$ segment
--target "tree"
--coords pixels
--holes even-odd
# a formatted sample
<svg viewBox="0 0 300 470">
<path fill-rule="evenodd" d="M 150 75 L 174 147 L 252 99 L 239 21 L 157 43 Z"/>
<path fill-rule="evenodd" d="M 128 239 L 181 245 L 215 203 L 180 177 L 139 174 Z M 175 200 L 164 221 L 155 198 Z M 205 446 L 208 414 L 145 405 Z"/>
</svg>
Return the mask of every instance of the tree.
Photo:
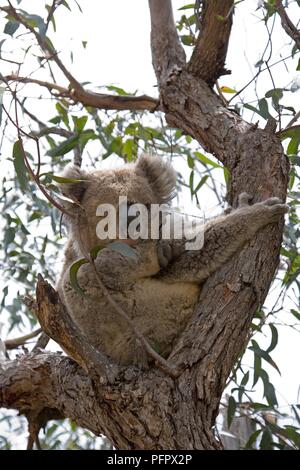
<svg viewBox="0 0 300 470">
<path fill-rule="evenodd" d="M 176 28 L 173 17 L 171 1 L 149 0 L 152 58 L 159 89 L 159 98 L 131 95 L 116 86 L 107 87 L 111 94 L 97 93 L 80 83 L 61 59 L 48 34 L 51 27 L 55 29 L 55 16 L 59 8 L 70 8 L 68 1 L 55 1 L 48 5 L 46 18 L 26 12 L 18 4 L 15 8 L 9 0 L 0 9 L 7 19 L 4 32 L 14 38 L 29 33 L 36 43 L 24 50 L 25 57 L 36 55 L 41 67 L 50 76 L 47 80 L 20 74 L 21 64 L 15 64 L 17 72 L 1 77 L 12 99 L 13 109 L 3 106 L 4 115 L 14 130 L 13 162 L 16 177 L 4 179 L 2 200 L 6 225 L 3 247 L 6 273 L 25 285 L 26 296 L 10 298 L 8 286 L 4 288 L 3 306 L 10 313 L 12 327 L 21 320 L 22 301 L 27 307 L 27 324 L 34 325 L 37 317 L 43 332 L 36 330 L 28 337 L 4 342 L 7 351 L 40 334 L 36 347 L 12 359 L 3 358 L 0 370 L 0 402 L 3 407 L 16 409 L 27 418 L 29 425 L 29 449 L 38 442 L 37 433 L 49 420 L 67 418 L 98 436 L 104 434 L 117 449 L 221 449 L 222 445 L 214 428 L 223 392 L 229 380 L 238 383 L 228 403 L 228 424 L 236 412 L 250 414 L 258 424 L 248 442 L 250 448 L 259 436 L 261 448 L 299 448 L 300 435 L 295 426 L 275 422 L 270 417 L 279 416 L 274 388 L 261 361 L 276 366 L 270 354 L 277 341 L 275 322 L 269 322 L 272 335 L 271 347 L 264 351 L 254 339 L 251 344 L 255 359 L 254 382 L 263 382 L 266 404 L 247 400 L 249 371 L 245 372 L 241 362 L 242 355 L 253 333 L 263 328 L 269 316 L 262 308 L 278 266 L 284 224 L 265 227 L 250 244 L 204 284 L 196 311 L 168 359 L 169 367 L 165 371 L 158 367 L 142 372 L 132 367 L 119 367 L 99 352 L 93 349 L 71 321 L 55 291 L 45 279 L 52 282 L 55 276 L 54 261 L 61 246 L 58 231 L 60 208 L 55 199 L 57 173 L 69 160 L 69 152 L 73 151 L 75 164 L 80 165 L 84 151 L 100 140 L 103 160 L 114 153 L 126 162 L 134 159 L 140 147 L 146 148 L 152 145 L 158 153 L 166 151 L 185 155 L 190 169 L 189 188 L 194 199 L 205 182 L 217 186 L 210 172 L 214 168 L 223 168 L 227 187 L 227 201 L 235 207 L 239 193 L 246 191 L 253 195 L 255 202 L 271 196 L 286 199 L 288 189 L 299 183 L 297 154 L 300 141 L 297 110 L 282 104 L 285 90 L 274 87 L 255 105 L 244 105 L 268 121 L 264 127 L 247 122 L 241 115 L 242 109 L 231 105 L 224 96 L 229 91 L 237 98 L 241 93 L 218 84 L 219 77 L 231 73 L 224 67 L 236 4 L 231 0 L 210 0 L 185 6 L 183 15 Z M 293 283 L 298 289 L 299 255 L 297 249 L 298 219 L 295 208 L 299 194 L 295 190 L 291 195 L 289 232 L 283 254 L 290 261 L 283 275 L 283 292 Z M 29 109 L 18 93 L 18 84 L 32 84 L 48 90 L 55 103 L 56 115 L 45 122 Z M 267 29 L 270 21 L 281 19 L 282 27 L 292 42 L 292 56 L 299 52 L 300 34 L 288 15 L 290 5 L 283 6 L 281 0 L 270 0 L 259 6 Z M 28 211 L 28 220 L 40 227 L 41 221 L 50 218 L 54 234 L 52 239 L 37 230 L 36 238 L 31 237 L 20 213 L 24 208 Z M 146 110 L 164 117 L 169 129 L 143 123 L 142 115 Z M 72 358 L 44 349 L 49 337 L 53 338 Z M 192 139 L 220 163 L 193 149 Z M 198 163 L 207 173 L 195 187 Z M 269 59 L 264 59 L 257 66 L 259 76 L 264 66 L 270 71 Z M 188 61 L 182 44 L 193 49 Z M 292 117 L 286 127 L 281 127 L 285 114 Z M 67 80 L 68 86 L 58 84 L 56 76 Z M 282 142 L 289 139 L 286 157 Z M 30 296 L 37 280 L 36 299 Z M 291 314 L 299 321 L 300 315 L 296 308 Z M 295 416 L 299 423 L 298 408 L 294 407 Z M 269 112 L 268 101 L 273 107 L 273 113 Z M 171 374 L 174 367 L 180 374 Z M 29 131 L 24 129 L 29 119 Z M 64 138 L 57 143 L 56 136 Z"/>
</svg>

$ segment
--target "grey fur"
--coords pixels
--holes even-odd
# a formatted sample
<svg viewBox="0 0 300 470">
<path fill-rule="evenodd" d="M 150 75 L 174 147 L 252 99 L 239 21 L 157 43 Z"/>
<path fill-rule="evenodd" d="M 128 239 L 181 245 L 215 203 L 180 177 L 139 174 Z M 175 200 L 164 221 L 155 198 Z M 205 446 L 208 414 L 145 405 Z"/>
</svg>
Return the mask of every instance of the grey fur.
<svg viewBox="0 0 300 470">
<path fill-rule="evenodd" d="M 209 275 L 217 270 L 237 252 L 265 225 L 277 222 L 288 209 L 276 198 L 270 198 L 263 202 L 248 206 L 249 196 L 243 193 L 240 198 L 241 208 L 231 210 L 231 214 L 220 216 L 205 225 L 204 247 L 199 251 L 185 251 L 184 240 L 142 241 L 136 245 L 136 259 L 125 257 L 107 247 L 100 251 L 95 262 L 98 273 L 113 298 L 127 313 L 134 321 L 137 328 L 143 333 L 155 350 L 165 357 L 170 353 L 176 340 L 185 327 L 195 308 L 202 284 Z M 129 201 L 147 204 L 169 201 L 175 187 L 175 173 L 171 166 L 158 157 L 142 156 L 135 166 L 125 166 L 114 170 L 96 171 L 83 174 L 85 182 L 67 186 L 68 196 L 78 198 L 79 193 L 81 207 L 77 218 L 71 219 L 69 240 L 65 255 L 65 262 L 58 284 L 59 293 L 70 315 L 92 344 L 121 364 L 132 364 L 147 365 L 148 359 L 145 352 L 125 321 L 112 309 L 98 286 L 91 265 L 85 264 L 78 270 L 78 282 L 87 295 L 82 298 L 71 286 L 69 274 L 70 265 L 83 256 L 82 247 L 89 251 L 100 242 L 94 233 L 98 218 L 94 215 L 99 202 L 117 204 L 119 195 L 126 195 Z"/>
</svg>

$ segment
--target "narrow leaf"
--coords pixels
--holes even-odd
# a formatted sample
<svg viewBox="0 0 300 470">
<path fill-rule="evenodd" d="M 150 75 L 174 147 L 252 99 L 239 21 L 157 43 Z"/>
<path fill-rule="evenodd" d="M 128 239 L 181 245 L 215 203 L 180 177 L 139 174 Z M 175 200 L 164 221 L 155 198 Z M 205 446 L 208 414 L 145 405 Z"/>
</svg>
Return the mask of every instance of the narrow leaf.
<svg viewBox="0 0 300 470">
<path fill-rule="evenodd" d="M 227 419 L 228 428 L 230 428 L 232 421 L 234 417 L 237 405 L 235 400 L 233 396 L 230 396 L 228 402 Z"/>
<path fill-rule="evenodd" d="M 128 244 L 120 242 L 114 242 L 110 244 L 109 243 L 109 248 L 123 255 L 123 256 L 131 258 L 135 260 L 137 259 L 137 254 L 136 250 L 129 246 Z"/>
<path fill-rule="evenodd" d="M 24 156 L 22 144 L 19 139 L 14 143 L 13 150 L 13 162 L 19 184 L 22 191 L 23 192 L 27 189 L 28 185 L 27 170 L 24 160 Z"/>
<path fill-rule="evenodd" d="M 84 258 L 79 260 L 72 264 L 69 271 L 70 282 L 75 291 L 82 297 L 87 297 L 85 293 L 81 288 L 79 285 L 78 281 L 77 276 L 79 269 L 83 264 L 87 264 L 88 262 L 89 261 Z"/>
</svg>

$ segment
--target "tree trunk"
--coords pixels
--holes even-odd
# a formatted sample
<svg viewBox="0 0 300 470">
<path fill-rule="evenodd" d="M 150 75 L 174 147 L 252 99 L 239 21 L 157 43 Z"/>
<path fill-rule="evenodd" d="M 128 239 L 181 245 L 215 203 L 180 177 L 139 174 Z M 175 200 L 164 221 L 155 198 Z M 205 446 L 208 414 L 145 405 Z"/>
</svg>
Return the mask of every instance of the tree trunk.
<svg viewBox="0 0 300 470">
<path fill-rule="evenodd" d="M 182 371 L 179 377 L 172 379 L 156 368 L 143 372 L 132 367 L 120 368 L 98 367 L 95 351 L 77 341 L 76 361 L 51 353 L 28 354 L 10 362 L 6 361 L 0 369 L 0 402 L 4 407 L 17 409 L 28 415 L 29 411 L 48 409 L 70 418 L 97 435 L 104 434 L 119 449 L 218 449 L 222 448 L 213 431 L 221 397 L 228 377 L 238 356 L 245 348 L 253 315 L 262 306 L 278 265 L 283 225 L 283 220 L 278 224 L 266 227 L 238 254 L 204 283 L 196 310 L 168 360 Z M 271 196 L 286 197 L 288 174 L 288 165 L 277 135 L 244 122 L 236 113 L 225 108 L 210 86 L 223 69 L 231 24 L 232 1 L 225 1 L 227 10 L 220 13 L 231 23 L 222 22 L 211 47 L 213 53 L 220 43 L 223 53 L 218 55 L 215 69 L 208 49 L 200 68 L 202 39 L 210 26 L 208 16 L 191 61 L 187 66 L 176 32 L 169 0 L 149 0 L 152 24 L 153 61 L 159 83 L 161 107 L 169 124 L 182 130 L 195 138 L 227 167 L 230 173 L 228 201 L 234 206 L 240 193 L 246 191 L 253 195 L 255 202 Z M 68 330 L 67 339 L 61 337 L 60 328 L 53 329 L 53 323 L 60 326 L 66 314 L 55 293 L 40 279 L 38 290 L 39 310 L 46 308 L 48 319 L 40 319 L 43 330 L 64 346 L 81 333 Z M 210 0 L 210 6 L 223 4 L 218 0 Z M 209 62 L 209 70 L 205 66 L 205 61 Z"/>
</svg>

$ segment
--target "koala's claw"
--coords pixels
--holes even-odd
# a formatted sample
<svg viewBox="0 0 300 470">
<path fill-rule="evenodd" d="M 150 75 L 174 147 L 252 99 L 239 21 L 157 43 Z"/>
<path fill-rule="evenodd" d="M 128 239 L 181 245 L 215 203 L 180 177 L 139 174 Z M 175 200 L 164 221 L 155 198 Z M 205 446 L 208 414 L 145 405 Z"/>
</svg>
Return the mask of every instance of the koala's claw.
<svg viewBox="0 0 300 470">
<path fill-rule="evenodd" d="M 279 198 L 275 197 L 271 197 L 261 202 L 261 204 L 268 206 L 278 205 L 283 205 L 283 201 Z"/>
<path fill-rule="evenodd" d="M 158 244 L 157 251 L 158 258 L 159 264 L 161 268 L 166 268 L 173 257 L 173 253 L 172 248 L 168 240 L 160 240 Z"/>
<path fill-rule="evenodd" d="M 265 200 L 260 203 L 259 204 L 265 207 L 271 214 L 272 220 L 276 221 L 281 216 L 288 212 L 289 209 L 287 205 L 283 203 L 283 201 L 279 198 L 275 197 L 272 197 Z"/>
<path fill-rule="evenodd" d="M 275 217 L 281 215 L 282 215 L 288 212 L 289 208 L 286 204 L 280 203 L 273 203 L 275 204 L 269 205 L 269 209 Z"/>
</svg>

